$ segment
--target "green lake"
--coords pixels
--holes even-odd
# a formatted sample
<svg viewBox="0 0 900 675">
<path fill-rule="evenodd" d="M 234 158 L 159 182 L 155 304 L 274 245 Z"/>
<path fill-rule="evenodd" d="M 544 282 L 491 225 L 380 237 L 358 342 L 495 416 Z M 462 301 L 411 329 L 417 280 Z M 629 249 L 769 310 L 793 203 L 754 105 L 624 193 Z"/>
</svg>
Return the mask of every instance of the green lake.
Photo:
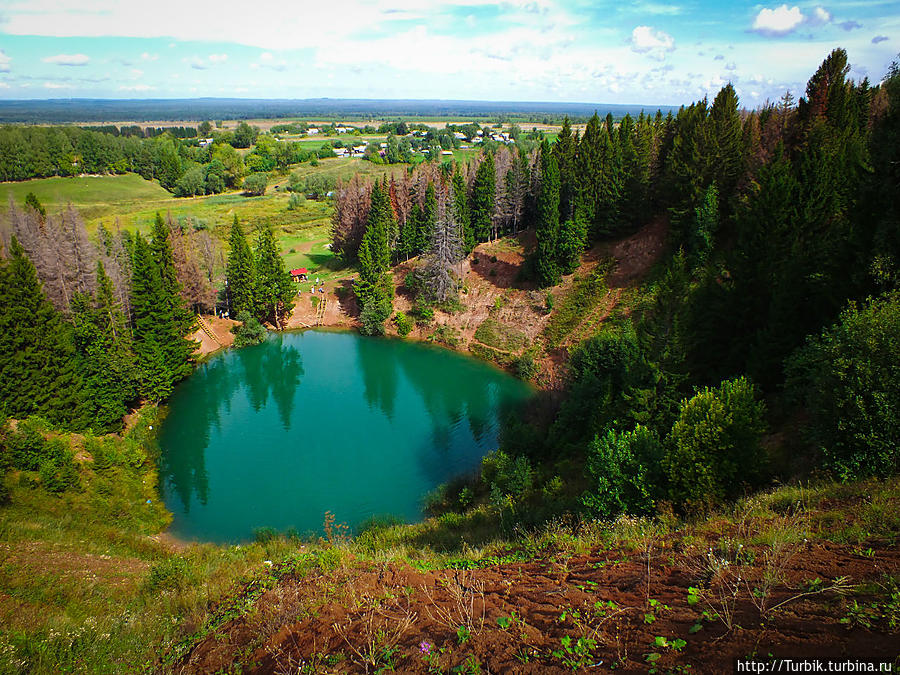
<svg viewBox="0 0 900 675">
<path fill-rule="evenodd" d="M 484 363 L 438 347 L 388 339 L 368 338 L 347 332 L 307 331 L 272 335 L 261 345 L 228 351 L 209 360 L 176 389 L 169 403 L 169 412 L 160 429 L 160 480 L 167 508 L 174 514 L 170 532 L 183 539 L 233 543 L 251 539 L 258 528 L 304 533 L 321 531 L 326 511 L 333 513 L 337 521 L 353 528 L 374 515 L 391 515 L 412 522 L 423 518 L 423 496 L 448 479 L 476 468 L 485 454 L 496 448 L 501 418 L 529 398 L 532 390 L 524 383 Z"/>
</svg>

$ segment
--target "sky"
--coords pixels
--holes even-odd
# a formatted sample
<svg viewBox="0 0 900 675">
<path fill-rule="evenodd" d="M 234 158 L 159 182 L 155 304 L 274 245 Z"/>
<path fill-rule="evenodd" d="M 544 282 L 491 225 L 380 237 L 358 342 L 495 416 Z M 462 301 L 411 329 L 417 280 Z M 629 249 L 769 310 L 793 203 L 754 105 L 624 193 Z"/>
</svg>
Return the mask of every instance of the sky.
<svg viewBox="0 0 900 675">
<path fill-rule="evenodd" d="M 752 108 L 789 90 L 801 97 L 807 80 L 832 49 L 845 47 L 852 65 L 851 78 L 879 82 L 900 50 L 900 0 L 839 0 L 808 3 L 766 4 L 721 0 L 615 0 L 510 0 L 506 2 L 401 0 L 284 1 L 264 0 L 156 0 L 152 3 L 129 0 L 0 0 L 0 99 L 91 98 L 192 98 L 196 97 L 446 99 L 681 105 L 715 94 L 725 83 L 732 82 L 744 107 Z"/>
</svg>

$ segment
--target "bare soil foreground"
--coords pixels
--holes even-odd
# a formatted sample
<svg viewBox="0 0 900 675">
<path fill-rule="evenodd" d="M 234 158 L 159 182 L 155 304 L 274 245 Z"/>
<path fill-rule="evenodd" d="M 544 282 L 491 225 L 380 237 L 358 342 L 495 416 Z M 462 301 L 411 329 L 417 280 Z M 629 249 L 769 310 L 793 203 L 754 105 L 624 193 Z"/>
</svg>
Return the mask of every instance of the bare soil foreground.
<svg viewBox="0 0 900 675">
<path fill-rule="evenodd" d="M 900 553 L 894 545 L 875 541 L 859 546 L 791 539 L 801 521 L 789 515 L 767 524 L 786 537 L 772 543 L 728 548 L 728 542 L 748 534 L 740 525 L 708 522 L 706 534 L 659 536 L 647 531 L 615 546 L 595 545 L 581 552 L 559 539 L 538 556 L 512 550 L 506 561 L 475 569 L 417 569 L 408 564 L 380 563 L 336 556 L 333 569 L 320 552 L 293 568 L 274 571 L 279 581 L 255 601 L 244 616 L 232 620 L 194 646 L 174 670 L 180 673 L 371 673 L 389 670 L 406 673 L 544 673 L 587 672 L 732 673 L 734 658 L 864 658 L 894 662 L 900 652 L 900 595 L 885 602 L 884 580 L 900 572 Z"/>
</svg>

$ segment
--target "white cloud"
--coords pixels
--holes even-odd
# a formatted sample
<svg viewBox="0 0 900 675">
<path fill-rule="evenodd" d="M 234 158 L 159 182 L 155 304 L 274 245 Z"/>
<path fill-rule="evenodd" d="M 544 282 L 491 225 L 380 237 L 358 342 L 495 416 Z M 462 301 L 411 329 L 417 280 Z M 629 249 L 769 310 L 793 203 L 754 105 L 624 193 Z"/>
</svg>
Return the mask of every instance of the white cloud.
<svg viewBox="0 0 900 675">
<path fill-rule="evenodd" d="M 9 85 L 8 84 L 4 82 L 0 82 L 0 89 L 8 89 L 9 87 Z"/>
<path fill-rule="evenodd" d="M 119 87 L 119 91 L 124 91 L 143 92 L 150 91 L 155 89 L 155 87 L 145 84 L 137 84 L 133 85 L 123 85 Z"/>
<path fill-rule="evenodd" d="M 811 25 L 822 25 L 828 23 L 833 19 L 829 11 L 819 5 L 814 10 L 812 15 L 808 21 Z"/>
<path fill-rule="evenodd" d="M 12 59 L 3 52 L 3 50 L 0 50 L 0 72 L 10 72 L 10 63 Z"/>
<path fill-rule="evenodd" d="M 59 54 L 52 56 L 46 57 L 42 59 L 43 62 L 62 66 L 84 66 L 88 64 L 91 58 L 83 54 Z"/>
<path fill-rule="evenodd" d="M 260 62 L 267 61 L 272 61 L 274 58 L 272 54 L 268 52 L 264 52 L 260 54 L 259 58 Z"/>
<path fill-rule="evenodd" d="M 146 52 L 145 52 L 141 54 L 141 59 L 144 61 L 155 61 L 159 58 L 157 54 L 153 54 Z"/>
<path fill-rule="evenodd" d="M 73 89 L 75 85 L 64 83 L 45 82 L 43 86 L 45 89 L 56 90 Z"/>
<path fill-rule="evenodd" d="M 670 35 L 660 30 L 656 30 L 649 26 L 637 26 L 632 32 L 630 40 L 632 51 L 643 54 L 650 54 L 660 59 L 665 58 L 665 54 L 674 50 L 675 46 L 674 38 Z"/>
<path fill-rule="evenodd" d="M 137 79 L 141 77 L 144 73 L 144 71 L 135 68 L 130 71 L 130 76 L 131 74 L 132 79 Z"/>
<path fill-rule="evenodd" d="M 228 59 L 228 55 L 223 53 L 221 54 L 210 54 L 208 58 L 210 63 L 222 63 Z"/>
<path fill-rule="evenodd" d="M 764 8 L 757 14 L 752 27 L 752 31 L 771 36 L 782 36 L 790 33 L 803 23 L 805 17 L 797 6 L 790 8 L 785 4 L 773 10 Z"/>
</svg>

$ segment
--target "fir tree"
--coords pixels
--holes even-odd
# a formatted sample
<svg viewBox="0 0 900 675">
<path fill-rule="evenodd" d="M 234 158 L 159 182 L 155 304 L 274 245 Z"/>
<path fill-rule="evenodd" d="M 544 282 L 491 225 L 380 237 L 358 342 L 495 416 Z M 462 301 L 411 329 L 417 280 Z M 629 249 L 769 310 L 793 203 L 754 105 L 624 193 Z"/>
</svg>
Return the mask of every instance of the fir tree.
<svg viewBox="0 0 900 675">
<path fill-rule="evenodd" d="M 428 252 L 437 221 L 438 207 L 435 187 L 433 182 L 430 181 L 426 189 L 424 205 L 423 204 L 422 217 L 419 219 L 416 240 L 416 249 L 418 253 Z"/>
<path fill-rule="evenodd" d="M 42 415 L 54 424 L 67 428 L 80 429 L 90 425 L 84 388 L 72 339 L 72 330 L 43 294 L 35 269 L 14 235 L 10 244 L 8 260 L 0 260 L 0 415 L 22 418 L 32 415 Z"/>
<path fill-rule="evenodd" d="M 367 227 L 359 248 L 359 277 L 355 285 L 355 290 L 361 309 L 362 333 L 367 334 L 384 334 L 384 323 L 391 314 L 393 290 L 390 274 L 390 252 L 388 246 L 388 236 L 392 214 L 389 202 L 389 197 L 377 182 L 373 189 Z"/>
<path fill-rule="evenodd" d="M 460 238 L 462 242 L 464 253 L 468 255 L 474 248 L 476 243 L 474 231 L 471 222 L 471 218 L 466 191 L 465 181 L 458 168 L 453 175 L 452 182 L 453 204 L 453 213 L 460 231 Z"/>
<path fill-rule="evenodd" d="M 76 346 L 82 362 L 83 373 L 92 411 L 93 426 L 97 429 L 119 431 L 128 408 L 126 404 L 137 397 L 137 362 L 132 349 L 131 338 L 125 326 L 125 318 L 115 300 L 113 286 L 101 262 L 97 263 L 97 297 L 79 294 L 73 296 L 72 307 Z"/>
<path fill-rule="evenodd" d="M 577 145 L 572 133 L 569 119 L 567 115 L 563 120 L 563 125 L 553 149 L 557 160 L 560 178 L 560 217 L 563 222 L 573 218 L 575 207 L 575 168 Z"/>
<path fill-rule="evenodd" d="M 555 157 L 550 152 L 549 145 L 545 139 L 541 146 L 541 187 L 537 202 L 537 214 L 536 231 L 537 243 L 535 263 L 540 286 L 553 286 L 560 282 L 559 253 L 559 175 Z"/>
<path fill-rule="evenodd" d="M 488 152 L 477 168 L 472 188 L 470 215 L 476 241 L 488 241 L 490 236 L 494 206 L 496 187 L 495 167 L 493 155 Z"/>
<path fill-rule="evenodd" d="M 283 327 L 284 321 L 294 294 L 293 284 L 290 275 L 284 268 L 284 262 L 278 250 L 277 242 L 271 229 L 267 224 L 259 229 L 255 258 L 256 262 L 256 282 L 254 295 L 257 305 L 257 315 L 272 322 L 276 327 Z"/>
<path fill-rule="evenodd" d="M 229 240 L 230 248 L 226 269 L 226 279 L 230 316 L 235 319 L 240 312 L 244 311 L 254 314 L 256 307 L 255 297 L 256 277 L 256 271 L 254 257 L 235 214 Z"/>
</svg>

